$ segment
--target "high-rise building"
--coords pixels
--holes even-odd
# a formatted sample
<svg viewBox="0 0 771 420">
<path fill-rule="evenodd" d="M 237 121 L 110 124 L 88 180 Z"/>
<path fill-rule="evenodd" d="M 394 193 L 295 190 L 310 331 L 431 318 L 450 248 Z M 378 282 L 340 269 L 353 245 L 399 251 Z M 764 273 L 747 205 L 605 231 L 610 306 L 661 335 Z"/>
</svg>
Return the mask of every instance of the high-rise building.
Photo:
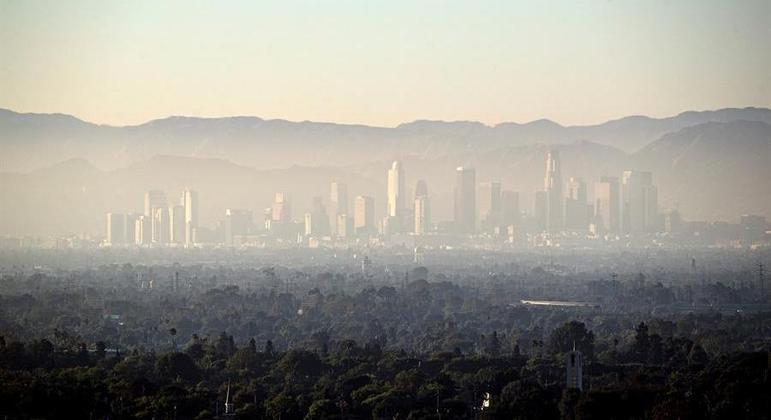
<svg viewBox="0 0 771 420">
<path fill-rule="evenodd" d="M 600 181 L 595 184 L 595 220 L 602 225 L 605 231 L 613 233 L 619 233 L 620 229 L 620 194 L 619 181 L 617 177 L 605 176 L 601 176 Z"/>
<path fill-rule="evenodd" d="M 168 208 L 169 214 L 170 243 L 179 244 L 184 244 L 186 236 L 185 235 L 186 230 L 185 228 L 186 224 L 185 219 L 185 207 L 182 205 L 177 205 Z"/>
<path fill-rule="evenodd" d="M 357 234 L 367 234 L 375 231 L 374 212 L 374 198 L 367 196 L 357 196 L 354 203 L 354 229 Z"/>
<path fill-rule="evenodd" d="M 560 231 L 563 227 L 564 209 L 564 198 L 562 192 L 561 166 L 558 150 L 549 150 L 546 159 L 546 172 L 544 182 L 544 190 L 546 193 L 546 231 L 550 233 L 555 233 Z"/>
<path fill-rule="evenodd" d="M 287 223 L 291 222 L 292 218 L 291 213 L 291 201 L 288 193 L 280 192 L 276 192 L 274 198 L 272 209 L 272 213 L 271 218 L 273 222 L 280 223 Z"/>
<path fill-rule="evenodd" d="M 394 161 L 388 171 L 387 182 L 387 216 L 394 217 L 402 217 L 404 213 L 405 193 L 405 184 L 404 171 L 400 161 Z"/>
<path fill-rule="evenodd" d="M 144 200 L 144 215 L 146 219 L 145 223 L 148 223 L 148 232 L 146 232 L 150 242 L 157 243 L 161 241 L 161 238 L 166 236 L 161 231 L 164 227 L 168 230 L 168 226 L 162 224 L 162 217 L 158 214 L 158 209 L 165 209 L 167 206 L 167 202 L 165 192 L 158 190 L 150 190 L 145 193 Z"/>
<path fill-rule="evenodd" d="M 501 199 L 502 227 L 508 227 L 512 226 L 519 227 L 520 223 L 520 219 L 521 211 L 520 213 L 519 193 L 512 191 L 505 190 L 501 192 Z"/>
<path fill-rule="evenodd" d="M 185 189 L 182 198 L 182 202 L 185 209 L 185 244 L 189 246 L 196 242 L 195 232 L 198 227 L 199 216 L 198 203 L 198 193 L 189 189 Z"/>
<path fill-rule="evenodd" d="M 126 220 L 126 215 L 117 213 L 107 213 L 106 217 L 107 221 L 106 242 L 111 245 L 118 245 L 123 244 L 127 241 L 125 236 L 126 232 L 125 226 Z"/>
<path fill-rule="evenodd" d="M 565 228 L 572 230 L 584 230 L 588 228 L 587 188 L 586 184 L 582 178 L 571 177 L 566 184 L 565 215 Z"/>
<path fill-rule="evenodd" d="M 547 191 L 536 191 L 534 198 L 534 208 L 533 212 L 535 221 L 535 226 L 537 231 L 541 232 L 546 230 L 547 222 Z"/>
<path fill-rule="evenodd" d="M 645 204 L 645 214 L 644 218 L 645 222 L 645 230 L 649 232 L 659 232 L 662 228 L 662 220 L 658 206 L 658 188 L 651 184 L 644 185 L 643 192 Z"/>
<path fill-rule="evenodd" d="M 170 226 L 169 209 L 165 207 L 155 208 L 151 224 L 152 234 L 152 243 L 168 244 L 170 240 Z"/>
<path fill-rule="evenodd" d="M 305 214 L 305 235 L 310 236 L 320 237 L 329 235 L 329 217 L 323 204 L 323 200 L 319 195 L 313 198 L 312 208 L 310 212 Z"/>
<path fill-rule="evenodd" d="M 624 233 L 628 233 L 651 232 L 659 229 L 659 221 L 657 189 L 652 183 L 652 174 L 649 172 L 635 171 L 623 171 L 621 191 L 622 201 L 622 228 Z"/>
<path fill-rule="evenodd" d="M 251 232 L 253 225 L 253 214 L 251 210 L 228 209 L 225 210 L 224 231 L 224 236 L 225 244 L 229 246 L 237 245 L 237 239 L 245 237 Z"/>
<path fill-rule="evenodd" d="M 414 203 L 414 233 L 419 234 L 426 234 L 430 229 L 430 204 L 426 182 L 422 180 L 419 180 L 416 185 Z"/>
<path fill-rule="evenodd" d="M 154 214 L 155 209 L 167 206 L 166 194 L 162 191 L 156 190 L 150 190 L 145 193 L 144 200 L 144 215 L 150 217 Z"/>
<path fill-rule="evenodd" d="M 346 214 L 339 214 L 336 218 L 336 235 L 340 238 L 347 238 L 352 235 L 353 226 L 351 218 Z"/>
<path fill-rule="evenodd" d="M 476 213 L 476 187 L 475 172 L 474 168 L 461 167 L 456 168 L 456 184 L 454 190 L 454 221 L 456 230 L 460 233 L 471 234 L 475 232 L 477 216 Z"/>
<path fill-rule="evenodd" d="M 147 245 L 152 242 L 151 223 L 151 217 L 149 216 L 141 215 L 136 218 L 135 223 L 135 243 L 138 245 Z"/>
<path fill-rule="evenodd" d="M 427 183 L 423 180 L 420 180 L 416 183 L 415 192 L 414 192 L 416 199 L 417 197 L 426 196 L 427 198 L 428 194 Z"/>
<path fill-rule="evenodd" d="M 348 204 L 347 185 L 338 181 L 333 181 L 330 186 L 330 214 L 333 221 L 332 225 L 337 231 L 337 226 L 338 216 L 348 214 Z"/>
<path fill-rule="evenodd" d="M 136 220 L 139 215 L 133 213 L 129 213 L 125 215 L 124 230 L 124 240 L 126 244 L 135 243 L 136 231 L 135 233 L 136 225 Z"/>
<path fill-rule="evenodd" d="M 498 182 L 483 183 L 480 187 L 480 196 L 479 205 L 483 229 L 489 232 L 492 232 L 501 227 L 502 221 L 502 201 L 501 184 Z"/>
</svg>

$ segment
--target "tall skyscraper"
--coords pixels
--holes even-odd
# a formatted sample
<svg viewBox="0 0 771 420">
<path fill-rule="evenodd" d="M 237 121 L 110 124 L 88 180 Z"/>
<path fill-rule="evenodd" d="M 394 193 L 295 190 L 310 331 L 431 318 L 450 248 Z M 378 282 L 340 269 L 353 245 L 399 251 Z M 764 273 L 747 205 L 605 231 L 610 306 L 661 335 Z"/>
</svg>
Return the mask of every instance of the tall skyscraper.
<svg viewBox="0 0 771 420">
<path fill-rule="evenodd" d="M 414 233 L 419 234 L 426 234 L 430 229 L 430 202 L 428 196 L 427 186 L 425 181 L 419 180 L 416 185 L 414 203 Z"/>
<path fill-rule="evenodd" d="M 563 227 L 564 207 L 564 198 L 562 192 L 561 166 L 558 150 L 549 150 L 546 159 L 546 171 L 544 183 L 544 190 L 546 193 L 546 231 L 550 233 L 555 233 L 560 231 Z"/>
<path fill-rule="evenodd" d="M 167 202 L 165 192 L 158 190 L 150 190 L 145 193 L 144 200 L 144 215 L 150 217 L 154 214 L 155 209 L 167 206 Z"/>
<path fill-rule="evenodd" d="M 374 198 L 367 196 L 357 196 L 354 203 L 354 229 L 356 234 L 371 233 L 375 231 L 374 214 Z"/>
<path fill-rule="evenodd" d="M 126 215 L 117 213 L 107 213 L 107 229 L 106 242 L 111 245 L 117 245 L 124 244 L 126 241 L 125 233 L 126 233 L 125 225 L 126 221 Z"/>
<path fill-rule="evenodd" d="M 185 210 L 185 244 L 189 246 L 196 242 L 195 232 L 198 227 L 199 216 L 198 203 L 198 193 L 189 189 L 185 189 L 183 193 L 182 200 Z"/>
<path fill-rule="evenodd" d="M 607 176 L 601 176 L 600 181 L 595 184 L 595 212 L 596 220 L 602 223 L 603 230 L 613 233 L 620 233 L 620 194 L 619 181 L 617 177 Z"/>
<path fill-rule="evenodd" d="M 333 181 L 330 186 L 330 215 L 332 219 L 332 223 L 331 226 L 334 227 L 336 233 L 339 234 L 337 224 L 340 215 L 348 215 L 348 204 L 347 185 L 338 181 Z"/>
<path fill-rule="evenodd" d="M 470 234 L 475 233 L 477 216 L 476 211 L 476 187 L 475 172 L 474 168 L 461 167 L 456 168 L 456 185 L 454 189 L 454 221 L 456 229 L 459 233 Z"/>
<path fill-rule="evenodd" d="M 652 174 L 649 172 L 635 171 L 623 171 L 621 192 L 622 198 L 622 228 L 624 233 L 652 232 L 658 229 L 659 219 L 657 189 L 652 183 Z"/>
<path fill-rule="evenodd" d="M 513 226 L 518 227 L 520 224 L 520 212 L 519 193 L 512 191 L 505 190 L 501 192 L 502 222 L 502 227 L 506 227 Z"/>
<path fill-rule="evenodd" d="M 135 243 L 135 239 L 136 233 L 135 231 L 136 227 L 136 219 L 140 216 L 133 213 L 129 213 L 125 215 L 124 230 L 124 240 L 126 244 Z"/>
<path fill-rule="evenodd" d="M 405 184 L 404 171 L 400 161 L 394 161 L 388 171 L 387 184 L 387 216 L 400 218 L 404 215 L 405 190 Z"/>
<path fill-rule="evenodd" d="M 418 198 L 416 197 L 428 196 L 427 184 L 424 180 L 420 180 L 416 183 L 415 192 L 415 197 Z"/>
<path fill-rule="evenodd" d="M 353 226 L 352 219 L 348 214 L 339 214 L 336 218 L 336 235 L 340 238 L 347 238 L 352 235 Z"/>
<path fill-rule="evenodd" d="M 537 231 L 541 232 L 546 230 L 547 222 L 547 191 L 536 191 L 534 198 L 534 206 L 533 211 L 535 222 L 535 226 Z"/>
<path fill-rule="evenodd" d="M 572 230 L 585 230 L 588 226 L 588 215 L 587 188 L 586 184 L 582 178 L 574 177 L 570 177 L 566 185 L 565 214 L 565 228 Z"/>
<path fill-rule="evenodd" d="M 657 232 L 661 230 L 661 221 L 658 205 L 658 189 L 652 183 L 652 178 L 651 182 L 643 187 L 643 194 L 645 203 L 644 207 L 645 209 L 645 214 L 644 218 L 645 222 L 645 230 L 649 232 Z"/>
<path fill-rule="evenodd" d="M 304 235 L 307 236 L 314 236 L 313 222 L 313 217 L 312 213 L 308 212 L 304 214 Z"/>
<path fill-rule="evenodd" d="M 166 236 L 161 233 L 161 229 L 165 227 L 168 229 L 168 227 L 162 225 L 160 217 L 157 212 L 158 209 L 165 209 L 167 206 L 167 202 L 165 192 L 158 190 L 150 190 L 145 193 L 144 200 L 144 215 L 146 218 L 147 227 L 148 229 L 147 234 L 149 242 L 155 243 L 160 242 L 162 237 Z"/>
<path fill-rule="evenodd" d="M 287 223 L 291 222 L 292 218 L 291 213 L 291 201 L 288 193 L 280 192 L 275 193 L 273 205 L 271 209 L 272 213 L 271 218 L 273 222 L 282 223 Z"/>
<path fill-rule="evenodd" d="M 136 218 L 135 225 L 135 243 L 138 245 L 148 245 L 152 242 L 151 223 L 151 217 L 149 216 L 141 215 Z"/>
<path fill-rule="evenodd" d="M 228 209 L 225 210 L 224 231 L 224 236 L 225 244 L 229 246 L 237 245 L 236 239 L 242 238 L 250 233 L 253 225 L 253 214 L 251 210 Z"/>
<path fill-rule="evenodd" d="M 170 226 L 169 209 L 166 207 L 155 208 L 152 218 L 152 243 L 168 244 L 170 239 Z"/>
<path fill-rule="evenodd" d="M 332 208 L 329 210 L 335 215 L 348 214 L 348 202 L 347 185 L 338 181 L 332 181 L 330 188 L 330 201 Z"/>
<path fill-rule="evenodd" d="M 490 232 L 494 231 L 496 228 L 500 228 L 502 223 L 502 199 L 501 186 L 500 182 L 483 183 L 480 187 L 480 212 L 484 229 Z"/>
<path fill-rule="evenodd" d="M 186 228 L 185 215 L 185 207 L 182 205 L 177 205 L 169 208 L 169 219 L 170 239 L 170 243 L 180 244 L 184 244 L 186 236 L 185 235 Z"/>
<path fill-rule="evenodd" d="M 321 237 L 329 235 L 329 218 L 321 196 L 317 196 L 313 198 L 312 208 L 310 212 L 305 214 L 305 235 L 310 236 Z"/>
</svg>

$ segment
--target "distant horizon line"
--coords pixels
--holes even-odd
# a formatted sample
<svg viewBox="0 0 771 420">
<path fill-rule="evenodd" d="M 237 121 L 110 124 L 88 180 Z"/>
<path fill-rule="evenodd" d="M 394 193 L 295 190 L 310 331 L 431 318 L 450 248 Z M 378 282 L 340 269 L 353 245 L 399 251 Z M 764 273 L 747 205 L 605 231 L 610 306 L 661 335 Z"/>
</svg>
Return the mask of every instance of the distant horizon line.
<svg viewBox="0 0 771 420">
<path fill-rule="evenodd" d="M 204 116 L 186 115 L 171 115 L 150 119 L 138 124 L 117 125 L 94 122 L 69 113 L 59 112 L 28 112 L 18 111 L 10 108 L 0 107 L 0 112 L 8 112 L 19 115 L 36 116 L 50 116 L 69 117 L 84 123 L 101 127 L 116 128 L 127 128 L 144 126 L 155 122 L 176 119 L 218 120 L 233 119 L 255 119 L 267 122 L 276 121 L 294 123 L 332 124 L 336 125 L 388 129 L 395 129 L 405 125 L 418 123 L 471 124 L 477 124 L 489 128 L 495 128 L 502 125 L 511 124 L 523 126 L 539 123 L 550 123 L 564 128 L 575 127 L 592 127 L 632 118 L 643 118 L 651 120 L 666 120 L 690 113 L 705 113 L 735 110 L 748 110 L 771 111 L 771 108 L 763 106 L 729 106 L 720 108 L 695 110 L 685 110 L 673 115 L 661 117 L 654 117 L 642 114 L 633 114 L 594 123 L 566 125 L 549 118 L 540 118 L 525 122 L 503 121 L 491 125 L 477 120 L 451 120 L 420 118 L 409 121 L 402 122 L 394 126 L 372 125 L 360 123 L 306 120 L 294 120 L 283 118 L 265 118 L 255 115 Z"/>
</svg>

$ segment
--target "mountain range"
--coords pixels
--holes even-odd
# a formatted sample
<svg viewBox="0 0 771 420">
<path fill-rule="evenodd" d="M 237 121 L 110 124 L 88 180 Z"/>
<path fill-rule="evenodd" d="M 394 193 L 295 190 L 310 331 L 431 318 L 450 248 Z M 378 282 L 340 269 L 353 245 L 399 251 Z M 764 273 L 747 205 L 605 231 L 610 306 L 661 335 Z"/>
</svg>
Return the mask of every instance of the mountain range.
<svg viewBox="0 0 771 420">
<path fill-rule="evenodd" d="M 449 156 L 467 152 L 480 153 L 498 149 L 538 144 L 565 144 L 583 140 L 614 147 L 628 153 L 635 152 L 668 133 L 706 122 L 727 122 L 739 120 L 771 122 L 771 110 L 763 108 L 729 108 L 713 111 L 685 112 L 673 117 L 660 119 L 638 116 L 631 116 L 596 125 L 580 126 L 563 126 L 549 120 L 539 120 L 523 124 L 505 122 L 491 127 L 478 122 L 415 121 L 391 128 L 312 122 L 292 122 L 284 120 L 266 120 L 255 117 L 208 118 L 172 117 L 151 121 L 141 125 L 118 127 L 92 124 L 68 115 L 56 114 L 23 114 L 0 109 L 0 143 L 4 149 L 0 169 L 4 172 L 23 172 L 72 158 L 84 158 L 103 169 L 116 169 L 158 155 L 168 155 L 227 159 L 237 164 L 264 169 L 278 169 L 293 165 L 314 166 L 336 166 L 408 156 L 426 157 Z"/>
<path fill-rule="evenodd" d="M 23 114 L 0 109 L 0 197 L 0 234 L 24 234 L 101 233 L 106 211 L 140 211 L 143 191 L 157 187 L 173 197 L 187 185 L 201 192 L 202 223 L 213 225 L 228 207 L 252 209 L 258 217 L 277 190 L 291 192 L 296 219 L 309 208 L 312 195 L 327 196 L 331 179 L 348 182 L 350 201 L 357 194 L 374 195 L 378 211 L 385 207 L 385 172 L 391 160 L 402 159 L 410 187 L 419 179 L 427 180 L 435 221 L 451 219 L 453 171 L 458 164 L 476 166 L 478 182 L 501 181 L 504 188 L 519 191 L 522 210 L 532 210 L 532 193 L 543 187 L 544 157 L 549 147 L 561 150 L 563 177 L 577 176 L 586 179 L 592 197 L 592 184 L 601 175 L 620 175 L 624 169 L 652 170 L 663 208 L 678 208 L 688 220 L 734 220 L 743 212 L 771 216 L 771 165 L 771 110 L 762 107 L 685 113 L 662 119 L 634 116 L 590 126 L 563 126 L 545 119 L 525 124 L 505 123 L 490 127 L 477 122 L 414 121 L 393 128 L 262 119 L 254 117 L 208 118 L 171 117 L 136 126 L 116 127 L 91 124 L 62 114 Z"/>
</svg>

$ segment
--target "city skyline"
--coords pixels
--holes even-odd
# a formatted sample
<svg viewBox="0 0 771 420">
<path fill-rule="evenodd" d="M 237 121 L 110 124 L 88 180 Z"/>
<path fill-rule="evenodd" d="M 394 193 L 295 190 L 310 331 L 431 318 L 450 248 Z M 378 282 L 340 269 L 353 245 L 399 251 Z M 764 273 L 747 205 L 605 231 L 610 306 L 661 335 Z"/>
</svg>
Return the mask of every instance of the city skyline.
<svg viewBox="0 0 771 420">
<path fill-rule="evenodd" d="M 0 0 L 0 402 L 0 414 L 9 419 L 442 419 L 767 418 L 771 343 L 771 164 L 771 0 L 534 1 L 530 0 L 312 1 Z"/>
<path fill-rule="evenodd" d="M 302 247 L 379 245 L 384 247 L 414 245 L 417 259 L 422 246 L 466 246 L 495 239 L 496 244 L 510 247 L 559 246 L 563 241 L 590 244 L 597 240 L 607 243 L 630 241 L 655 243 L 661 234 L 679 237 L 693 229 L 705 229 L 701 222 L 690 223 L 678 210 L 661 208 L 653 173 L 645 171 L 624 170 L 620 176 L 602 175 L 596 180 L 593 197 L 588 193 L 586 180 L 570 175 L 563 181 L 559 152 L 550 148 L 544 156 L 545 174 L 543 188 L 533 192 L 534 204 L 531 212 L 520 208 L 520 192 L 504 189 L 500 181 L 477 181 L 474 168 L 457 166 L 452 220 L 432 221 L 429 190 L 425 180 L 419 179 L 414 187 L 412 207 L 405 203 L 405 169 L 401 161 L 393 161 L 383 175 L 386 200 L 385 216 L 377 223 L 375 216 L 376 201 L 371 195 L 376 191 L 364 191 L 353 199 L 353 213 L 349 214 L 348 184 L 339 178 L 328 183 L 329 211 L 322 194 L 314 194 L 311 205 L 300 219 L 291 217 L 291 199 L 287 193 L 277 192 L 272 206 L 265 209 L 262 225 L 250 209 L 227 208 L 216 226 L 198 226 L 197 219 L 198 193 L 188 188 L 184 189 L 179 205 L 167 203 L 165 191 L 149 190 L 144 195 L 144 214 L 110 212 L 106 214 L 105 246 L 126 245 L 194 246 L 223 244 L 227 246 L 283 246 L 294 243 Z M 740 221 L 727 237 L 725 231 L 717 235 L 721 238 L 736 237 L 739 228 L 760 234 L 768 223 L 763 216 L 743 215 Z"/>
</svg>

